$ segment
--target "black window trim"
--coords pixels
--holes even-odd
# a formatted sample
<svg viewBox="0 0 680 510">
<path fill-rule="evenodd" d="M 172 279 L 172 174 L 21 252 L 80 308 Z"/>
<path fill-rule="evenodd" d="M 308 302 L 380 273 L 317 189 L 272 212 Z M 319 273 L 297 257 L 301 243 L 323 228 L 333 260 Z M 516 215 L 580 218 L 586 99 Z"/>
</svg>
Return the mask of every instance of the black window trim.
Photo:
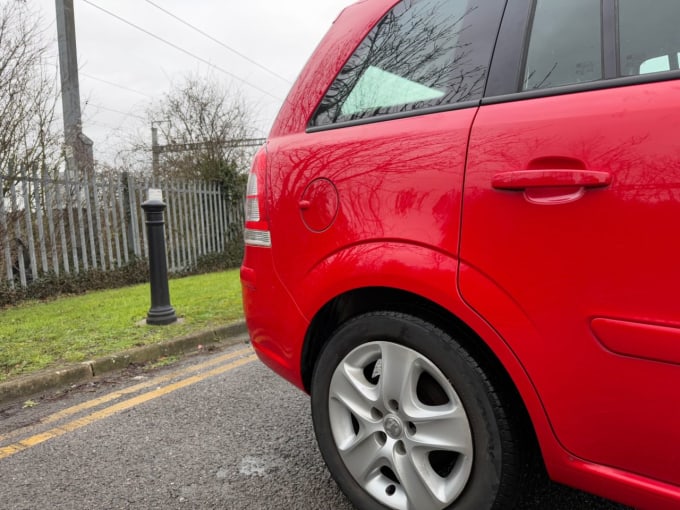
<svg viewBox="0 0 680 510">
<path fill-rule="evenodd" d="M 643 75 L 600 80 L 591 82 L 544 89 L 516 92 L 482 98 L 481 105 L 487 105 L 518 101 L 537 98 L 557 96 L 582 92 L 603 90 L 628 86 L 671 81 L 680 79 L 680 70 L 676 70 Z"/>
<path fill-rule="evenodd" d="M 313 133 L 349 127 L 388 121 L 431 114 L 477 107 L 481 105 L 481 99 L 474 100 L 435 106 L 409 111 L 378 115 L 360 119 L 339 122 L 321 126 L 307 126 L 306 133 Z"/>
<path fill-rule="evenodd" d="M 676 80 L 680 79 L 680 70 L 674 70 L 631 76 L 606 78 L 611 75 L 620 76 L 618 24 L 618 0 L 601 0 L 602 18 L 603 79 L 590 82 L 536 90 L 521 91 L 525 57 L 531 28 L 529 21 L 533 16 L 536 0 L 509 0 L 501 25 L 496 50 L 492 57 L 486 91 L 481 101 L 482 105 L 519 101 L 528 99 L 557 96 L 581 92 L 601 90 L 636 85 Z M 523 31 L 516 30 L 523 18 L 525 20 Z"/>
<path fill-rule="evenodd" d="M 619 47 L 618 20 L 618 0 L 602 0 L 601 8 L 602 10 L 602 33 L 601 38 L 602 50 L 603 80 L 612 80 L 620 77 Z"/>
<path fill-rule="evenodd" d="M 490 65 L 484 97 L 503 95 L 516 92 L 521 87 L 523 62 L 528 35 L 529 22 L 533 15 L 534 0 L 508 0 L 501 23 Z"/>
</svg>

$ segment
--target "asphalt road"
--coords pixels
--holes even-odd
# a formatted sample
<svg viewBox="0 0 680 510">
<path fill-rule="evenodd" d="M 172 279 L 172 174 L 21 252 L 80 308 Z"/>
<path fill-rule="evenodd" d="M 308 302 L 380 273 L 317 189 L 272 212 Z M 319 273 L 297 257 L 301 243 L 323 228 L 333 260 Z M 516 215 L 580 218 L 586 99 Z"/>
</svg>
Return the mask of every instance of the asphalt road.
<svg viewBox="0 0 680 510">
<path fill-rule="evenodd" d="M 327 509 L 348 510 L 352 509 L 327 472 L 314 440 L 307 396 L 276 376 L 255 359 L 250 348 L 242 344 L 220 352 L 200 354 L 162 368 L 141 367 L 30 403 L 0 409 L 0 508 L 13 510 L 45 508 L 62 509 Z M 555 484 L 543 483 L 526 496 L 519 509 L 587 510 L 621 510 L 625 508 Z"/>
</svg>

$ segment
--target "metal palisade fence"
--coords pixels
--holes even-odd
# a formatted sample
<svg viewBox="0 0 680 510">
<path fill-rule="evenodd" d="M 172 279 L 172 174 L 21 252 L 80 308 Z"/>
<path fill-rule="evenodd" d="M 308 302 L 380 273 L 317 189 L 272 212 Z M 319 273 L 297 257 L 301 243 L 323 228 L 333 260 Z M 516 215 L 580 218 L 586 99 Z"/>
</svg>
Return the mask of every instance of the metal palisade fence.
<svg viewBox="0 0 680 510">
<path fill-rule="evenodd" d="M 227 245 L 240 239 L 243 222 L 242 197 L 229 201 L 218 182 L 142 179 L 123 173 L 98 174 L 76 180 L 63 175 L 57 178 L 39 176 L 37 170 L 19 169 L 14 177 L 0 177 L 0 275 L 11 287 L 27 285 L 47 274 L 73 274 L 92 269 L 109 270 L 126 265 L 135 259 L 148 257 L 147 236 L 141 204 L 146 198 L 148 187 L 161 188 L 167 208 L 165 214 L 165 226 L 168 269 L 177 272 L 194 266 L 201 257 L 225 251 Z"/>
</svg>

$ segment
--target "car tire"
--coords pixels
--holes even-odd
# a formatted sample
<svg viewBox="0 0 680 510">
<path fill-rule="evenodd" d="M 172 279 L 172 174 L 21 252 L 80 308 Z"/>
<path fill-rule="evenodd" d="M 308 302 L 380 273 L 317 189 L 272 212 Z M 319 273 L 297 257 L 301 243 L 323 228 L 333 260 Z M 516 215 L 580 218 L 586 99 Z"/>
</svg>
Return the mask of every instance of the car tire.
<svg viewBox="0 0 680 510">
<path fill-rule="evenodd" d="M 353 504 L 359 509 L 476 510 L 512 508 L 521 483 L 524 451 L 517 427 L 512 427 L 500 396 L 478 363 L 447 333 L 416 317 L 396 312 L 374 312 L 351 319 L 337 329 L 323 349 L 312 375 L 311 398 L 313 424 L 320 451 L 334 479 Z"/>
</svg>

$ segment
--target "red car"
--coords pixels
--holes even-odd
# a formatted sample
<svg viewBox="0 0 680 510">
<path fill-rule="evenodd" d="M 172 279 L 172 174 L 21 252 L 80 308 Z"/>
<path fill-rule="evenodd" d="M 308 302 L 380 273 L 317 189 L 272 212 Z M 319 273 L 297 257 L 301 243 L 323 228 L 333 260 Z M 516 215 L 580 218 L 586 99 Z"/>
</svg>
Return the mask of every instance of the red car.
<svg viewBox="0 0 680 510">
<path fill-rule="evenodd" d="M 339 486 L 359 509 L 511 509 L 529 464 L 544 465 L 553 480 L 636 507 L 657 510 L 680 509 L 680 2 L 625 0 L 363 0 L 346 9 L 335 22 L 294 85 L 252 167 L 247 193 L 246 252 L 241 272 L 246 317 L 253 344 L 263 363 L 311 395 L 313 421 L 321 453 Z"/>
</svg>

